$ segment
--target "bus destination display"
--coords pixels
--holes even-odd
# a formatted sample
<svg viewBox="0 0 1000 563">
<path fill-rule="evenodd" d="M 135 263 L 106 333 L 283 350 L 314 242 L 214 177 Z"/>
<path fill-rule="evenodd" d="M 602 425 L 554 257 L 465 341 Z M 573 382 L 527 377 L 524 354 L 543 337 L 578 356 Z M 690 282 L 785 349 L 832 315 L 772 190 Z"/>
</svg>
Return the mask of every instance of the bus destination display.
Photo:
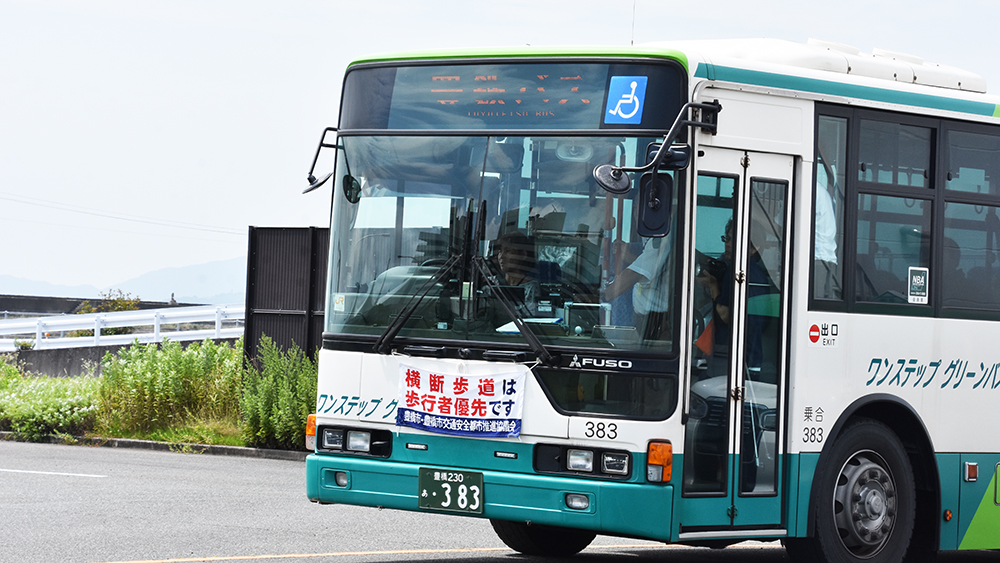
<svg viewBox="0 0 1000 563">
<path fill-rule="evenodd" d="M 422 66 L 352 70 L 346 81 L 343 120 L 354 128 L 382 128 L 398 130 L 437 129 L 460 130 L 490 130 L 638 128 L 651 129 L 669 128 L 680 103 L 679 74 L 673 66 L 582 63 L 519 63 L 513 64 Z M 615 91 L 616 99 L 609 103 L 609 87 Z M 636 92 L 632 84 L 641 85 L 641 92 Z M 619 94 L 619 83 L 627 88 Z M 351 99 L 353 92 L 361 99 Z"/>
</svg>

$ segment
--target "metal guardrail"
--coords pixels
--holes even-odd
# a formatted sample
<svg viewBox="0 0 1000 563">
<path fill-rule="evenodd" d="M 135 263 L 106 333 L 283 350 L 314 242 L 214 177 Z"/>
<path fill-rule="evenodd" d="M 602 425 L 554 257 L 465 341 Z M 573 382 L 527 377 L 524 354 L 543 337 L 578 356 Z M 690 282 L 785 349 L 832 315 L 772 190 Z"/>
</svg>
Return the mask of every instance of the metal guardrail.
<svg viewBox="0 0 1000 563">
<path fill-rule="evenodd" d="M 115 312 L 0 320 L 0 352 L 15 351 L 22 342 L 38 350 L 44 349 L 75 348 L 121 344 L 129 344 L 137 340 L 141 343 L 160 342 L 165 338 L 178 341 L 233 338 L 241 337 L 244 331 L 245 305 L 239 304 L 181 307 Z M 121 335 L 102 334 L 102 330 L 121 327 L 141 328 L 145 331 Z M 93 330 L 93 336 L 69 337 L 64 334 L 85 330 Z M 213 323 L 215 328 L 203 328 L 206 323 Z M 175 325 L 174 330 L 164 330 L 168 325 Z M 192 324 L 203 325 L 194 327 L 183 327 Z"/>
</svg>

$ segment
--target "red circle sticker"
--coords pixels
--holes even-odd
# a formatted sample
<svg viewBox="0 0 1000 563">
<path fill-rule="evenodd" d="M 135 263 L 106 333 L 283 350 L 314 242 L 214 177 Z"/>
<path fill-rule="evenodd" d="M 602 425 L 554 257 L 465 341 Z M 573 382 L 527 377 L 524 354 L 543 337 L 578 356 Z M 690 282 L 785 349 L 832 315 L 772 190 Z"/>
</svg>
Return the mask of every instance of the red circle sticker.
<svg viewBox="0 0 1000 563">
<path fill-rule="evenodd" d="M 810 327 L 809 332 L 809 338 L 813 343 L 817 343 L 820 338 L 820 331 L 819 326 L 815 324 Z"/>
</svg>

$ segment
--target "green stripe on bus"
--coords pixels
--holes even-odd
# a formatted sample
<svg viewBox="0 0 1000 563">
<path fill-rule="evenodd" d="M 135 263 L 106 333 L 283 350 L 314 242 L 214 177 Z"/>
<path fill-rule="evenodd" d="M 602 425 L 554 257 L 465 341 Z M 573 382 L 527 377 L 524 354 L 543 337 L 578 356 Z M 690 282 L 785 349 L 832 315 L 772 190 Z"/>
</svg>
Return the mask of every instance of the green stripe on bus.
<svg viewBox="0 0 1000 563">
<path fill-rule="evenodd" d="M 994 472 L 993 478 L 987 489 L 973 518 L 959 545 L 959 550 L 997 549 L 1000 545 L 1000 540 L 997 536 L 997 532 L 1000 528 L 1000 506 L 996 505 L 997 485 L 997 472 Z"/>
<path fill-rule="evenodd" d="M 639 47 L 634 48 L 624 47 L 581 47 L 542 46 L 518 48 L 486 48 L 462 50 L 436 50 L 378 54 L 356 60 L 349 66 L 361 63 L 424 60 L 450 60 L 509 58 L 556 58 L 569 57 L 622 58 L 633 59 L 637 58 L 668 59 L 680 63 L 688 73 L 689 63 L 686 55 L 680 51 L 668 49 L 658 49 Z"/>
<path fill-rule="evenodd" d="M 970 101 L 932 95 L 899 91 L 832 81 L 714 65 L 700 64 L 696 70 L 695 76 L 700 78 L 801 91 L 862 99 L 886 103 L 890 103 L 957 112 L 974 115 L 996 117 L 1000 116 L 1000 106 L 990 103 Z"/>
</svg>

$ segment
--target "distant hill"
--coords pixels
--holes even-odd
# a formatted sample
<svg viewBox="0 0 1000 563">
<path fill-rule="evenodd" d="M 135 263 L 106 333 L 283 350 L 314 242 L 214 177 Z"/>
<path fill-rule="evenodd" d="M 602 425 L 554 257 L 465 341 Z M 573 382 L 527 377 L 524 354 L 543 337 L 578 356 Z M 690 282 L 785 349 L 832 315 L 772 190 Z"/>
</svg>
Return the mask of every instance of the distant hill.
<svg viewBox="0 0 1000 563">
<path fill-rule="evenodd" d="M 71 286 L 54 284 L 6 275 L 0 275 L 0 294 L 7 295 L 42 296 L 93 298 L 99 297 L 100 290 L 96 287 L 89 285 L 81 285 Z"/>
<path fill-rule="evenodd" d="M 70 286 L 54 284 L 0 274 L 0 294 L 34 296 L 97 298 L 102 291 L 118 289 L 146 301 L 157 301 L 168 302 L 172 295 L 177 302 L 188 303 L 221 304 L 245 302 L 246 274 L 246 257 L 183 267 L 162 268 L 102 289 L 87 285 Z"/>
<path fill-rule="evenodd" d="M 161 301 L 169 301 L 172 297 L 179 302 L 215 304 L 236 303 L 245 302 L 247 257 L 233 259 L 183 267 L 165 268 L 147 273 L 133 279 L 116 284 L 107 289 L 118 289 L 144 300 Z"/>
</svg>

